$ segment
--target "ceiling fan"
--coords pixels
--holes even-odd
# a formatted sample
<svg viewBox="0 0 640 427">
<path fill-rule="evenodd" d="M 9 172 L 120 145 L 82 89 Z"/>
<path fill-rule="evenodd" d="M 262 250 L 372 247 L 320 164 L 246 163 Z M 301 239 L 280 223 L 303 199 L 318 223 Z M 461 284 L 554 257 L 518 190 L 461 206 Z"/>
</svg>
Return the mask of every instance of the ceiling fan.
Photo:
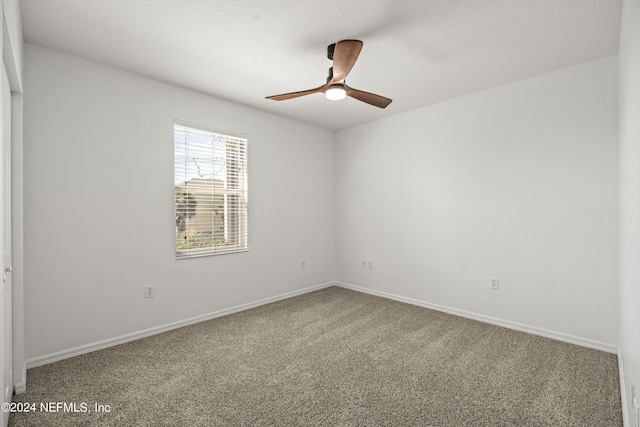
<svg viewBox="0 0 640 427">
<path fill-rule="evenodd" d="M 302 91 L 288 93 L 265 97 L 268 99 L 279 101 L 291 99 L 315 93 L 324 93 L 327 98 L 333 100 L 339 100 L 347 96 L 351 97 L 374 106 L 381 108 L 386 108 L 392 101 L 391 99 L 371 93 L 352 88 L 346 84 L 345 80 L 355 63 L 363 46 L 363 42 L 358 40 L 343 40 L 328 46 L 328 58 L 333 61 L 333 65 L 329 70 L 329 74 L 326 83 L 316 88 Z"/>
</svg>

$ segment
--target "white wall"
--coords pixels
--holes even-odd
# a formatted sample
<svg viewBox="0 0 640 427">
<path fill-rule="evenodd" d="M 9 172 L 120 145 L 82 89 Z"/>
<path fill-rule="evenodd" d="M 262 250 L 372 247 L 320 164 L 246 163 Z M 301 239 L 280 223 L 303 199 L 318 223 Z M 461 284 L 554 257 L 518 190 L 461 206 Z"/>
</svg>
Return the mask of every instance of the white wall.
<svg viewBox="0 0 640 427">
<path fill-rule="evenodd" d="M 622 361 L 623 387 L 623 397 L 627 398 L 628 418 L 631 426 L 633 418 L 631 400 L 631 385 L 632 381 L 640 388 L 640 261 L 640 185 L 640 25 L 640 0 L 625 0 L 623 4 L 623 12 L 619 56 L 620 64 L 620 239 L 620 352 Z"/>
<path fill-rule="evenodd" d="M 617 57 L 613 56 L 469 95 L 338 132 L 336 139 L 336 280 L 354 286 L 450 308 L 454 311 L 503 320 L 615 352 L 618 341 L 618 230 Z M 500 291 L 489 290 L 489 276 L 500 277 Z M 362 268 L 362 259 L 373 260 L 374 269 Z"/>
<path fill-rule="evenodd" d="M 333 260 L 333 179 L 334 157 L 332 132 L 32 45 L 25 45 L 25 59 L 24 208 L 25 246 L 25 349 L 27 361 L 45 361 L 51 355 L 123 335 L 332 281 L 334 277 Z M 249 134 L 249 252 L 179 261 L 174 260 L 173 165 L 173 119 L 178 119 Z M 156 298 L 143 298 L 145 284 L 156 284 Z M 299 269 L 299 259 L 307 258 L 307 269 Z"/>
</svg>

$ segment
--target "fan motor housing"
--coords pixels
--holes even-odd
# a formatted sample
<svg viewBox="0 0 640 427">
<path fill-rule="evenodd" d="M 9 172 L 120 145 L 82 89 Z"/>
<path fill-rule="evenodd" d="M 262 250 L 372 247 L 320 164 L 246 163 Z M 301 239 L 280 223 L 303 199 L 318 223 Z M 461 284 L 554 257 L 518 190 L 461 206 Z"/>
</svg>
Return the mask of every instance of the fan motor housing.
<svg viewBox="0 0 640 427">
<path fill-rule="evenodd" d="M 327 83 L 329 83 L 333 78 L 333 67 L 330 67 L 328 71 Z"/>
</svg>

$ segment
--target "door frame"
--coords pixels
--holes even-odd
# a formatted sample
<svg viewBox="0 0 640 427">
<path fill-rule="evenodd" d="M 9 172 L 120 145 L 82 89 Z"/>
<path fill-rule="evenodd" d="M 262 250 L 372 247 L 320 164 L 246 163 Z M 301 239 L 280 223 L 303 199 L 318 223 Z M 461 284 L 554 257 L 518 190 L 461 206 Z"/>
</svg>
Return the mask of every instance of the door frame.
<svg viewBox="0 0 640 427">
<path fill-rule="evenodd" d="M 11 238 L 12 233 L 11 208 L 11 184 L 12 180 L 11 171 L 11 92 L 7 73 L 3 63 L 2 69 L 1 104 L 0 110 L 1 120 L 1 135 L 0 140 L 2 156 L 2 162 L 0 167 L 1 215 L 0 248 L 2 255 L 0 266 L 0 273 L 3 277 L 1 294 L 2 316 L 0 324 L 2 344 L 2 350 L 0 354 L 1 380 L 2 403 L 11 402 L 14 391 L 13 364 L 13 304 L 12 281 L 12 258 L 11 253 L 12 249 Z M 1 415 L 3 427 L 8 421 L 8 414 L 4 410 Z"/>
<path fill-rule="evenodd" d="M 24 45 L 21 24 L 19 4 L 11 2 L 2 1 L 0 10 L 2 30 L 0 34 L 2 50 L 2 63 L 7 73 L 10 87 L 11 105 L 11 138 L 12 152 L 11 201 L 13 261 L 12 336 L 13 358 L 13 388 L 15 393 L 20 393 L 26 391 L 26 360 L 24 346 L 24 285 L 23 182 L 23 78 L 22 74 Z"/>
</svg>

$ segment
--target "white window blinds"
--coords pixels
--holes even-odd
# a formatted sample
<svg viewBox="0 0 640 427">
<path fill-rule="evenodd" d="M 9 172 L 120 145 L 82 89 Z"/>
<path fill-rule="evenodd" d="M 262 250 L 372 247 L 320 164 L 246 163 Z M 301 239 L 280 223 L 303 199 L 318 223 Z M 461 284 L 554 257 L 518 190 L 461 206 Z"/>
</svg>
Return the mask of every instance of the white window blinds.
<svg viewBox="0 0 640 427">
<path fill-rule="evenodd" d="M 247 173 L 247 152 L 248 138 L 242 136 L 176 121 L 174 128 L 175 237 L 175 248 L 176 258 L 185 258 L 197 256 L 230 253 L 248 250 Z"/>
</svg>

